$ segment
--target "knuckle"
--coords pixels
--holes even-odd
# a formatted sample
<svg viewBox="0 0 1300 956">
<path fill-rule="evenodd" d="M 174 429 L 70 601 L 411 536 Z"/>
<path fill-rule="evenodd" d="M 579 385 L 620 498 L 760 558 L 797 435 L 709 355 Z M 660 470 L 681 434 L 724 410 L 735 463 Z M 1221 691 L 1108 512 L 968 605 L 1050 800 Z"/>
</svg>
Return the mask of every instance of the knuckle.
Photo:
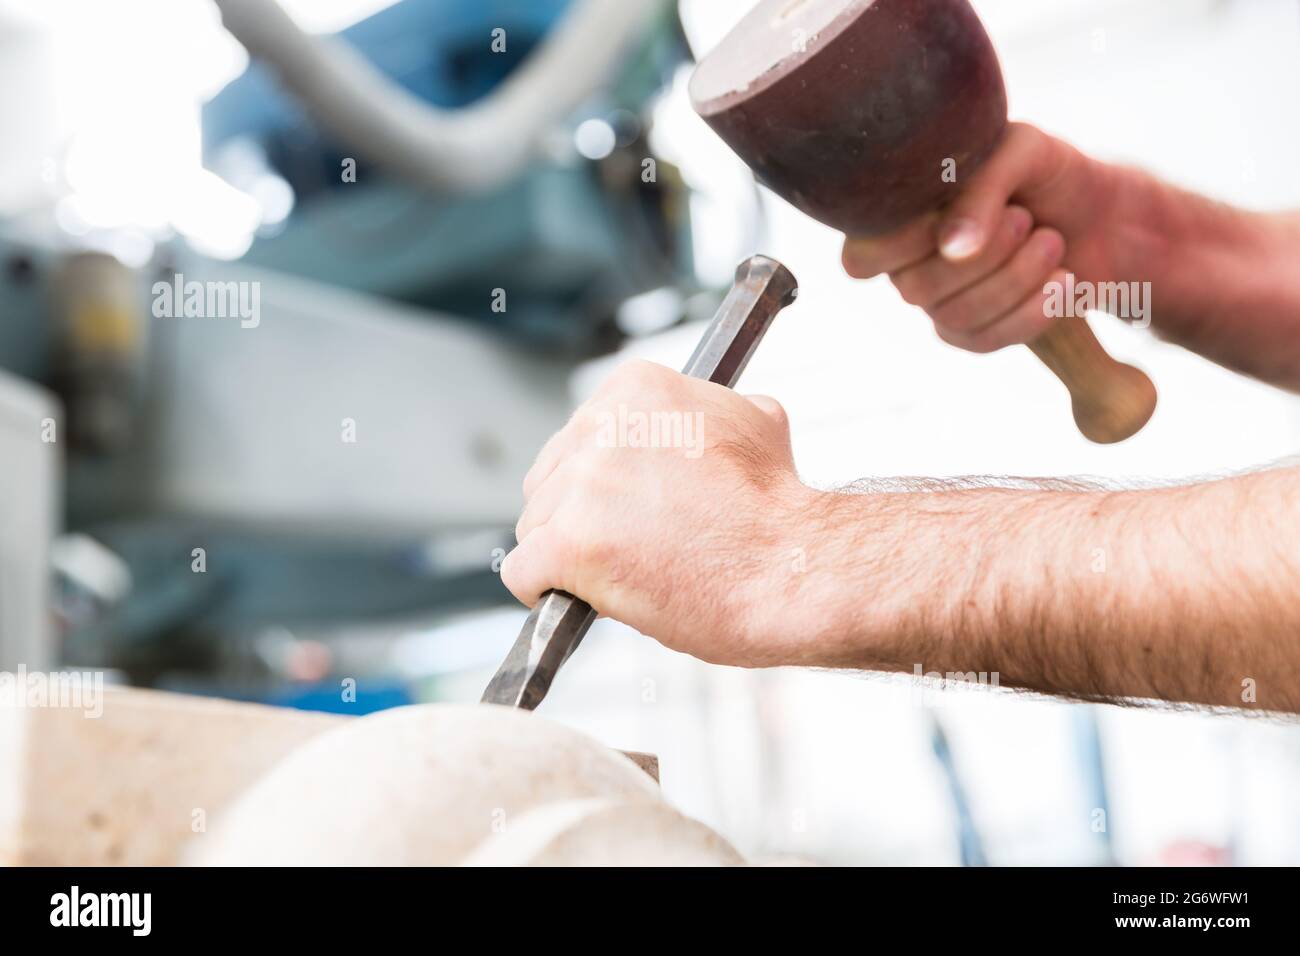
<svg viewBox="0 0 1300 956">
<path fill-rule="evenodd" d="M 1009 125 L 1007 143 L 1021 149 L 1034 150 L 1041 148 L 1048 138 L 1044 132 L 1032 123 L 1024 122 L 1014 122 Z"/>
<path fill-rule="evenodd" d="M 937 337 L 944 343 L 957 348 L 964 348 L 964 338 L 959 334 L 936 323 L 934 327 Z"/>
<path fill-rule="evenodd" d="M 594 453 L 577 455 L 571 462 L 568 469 L 571 490 L 581 494 L 588 494 L 598 482 L 619 452 L 618 448 L 599 448 Z"/>
<path fill-rule="evenodd" d="M 602 397 L 604 404 L 603 410 L 608 413 L 616 409 L 617 405 L 634 401 L 643 404 L 648 402 L 658 405 L 672 402 L 679 393 L 678 374 L 664 366 L 638 358 L 626 364 L 615 374 L 612 386 Z"/>
<path fill-rule="evenodd" d="M 970 338 L 968 335 L 938 326 L 936 326 L 936 333 L 941 341 L 952 347 L 966 351 L 972 351 L 970 343 Z"/>
<path fill-rule="evenodd" d="M 590 538 L 585 540 L 580 548 L 575 549 L 574 554 L 575 563 L 585 568 L 610 568 L 617 567 L 621 557 L 621 551 L 614 542 L 601 538 Z"/>
<path fill-rule="evenodd" d="M 928 283 L 925 276 L 914 270 L 892 275 L 891 280 L 903 301 L 914 306 L 924 308 L 928 303 Z"/>
<path fill-rule="evenodd" d="M 867 279 L 875 275 L 877 271 L 873 266 L 871 252 L 863 245 L 850 242 L 846 242 L 842 250 L 841 261 L 844 271 L 851 277 L 857 279 Z"/>
<path fill-rule="evenodd" d="M 847 273 L 853 278 L 862 279 L 871 278 L 888 270 L 890 261 L 895 259 L 900 248 L 910 248 L 914 243 L 914 225 L 910 222 L 891 233 L 868 238 L 847 239 L 842 252 L 842 263 Z"/>
<path fill-rule="evenodd" d="M 967 300 L 947 304 L 931 313 L 936 326 L 958 333 L 967 334 L 978 324 L 980 316 L 976 308 Z"/>
<path fill-rule="evenodd" d="M 570 573 L 575 569 L 589 566 L 589 556 L 592 546 L 590 537 L 575 527 L 575 516 L 569 515 L 547 526 L 548 532 L 545 543 L 548 559 L 555 567 L 567 569 Z M 557 583 L 561 583 L 557 577 Z"/>
<path fill-rule="evenodd" d="M 636 564 L 629 549 L 612 536 L 594 536 L 584 541 L 580 551 L 575 552 L 569 566 L 574 569 L 575 577 L 582 581 L 584 590 L 588 589 L 593 593 L 607 593 L 608 586 L 635 580 Z"/>
<path fill-rule="evenodd" d="M 598 396 L 589 400 L 576 410 L 570 422 L 571 435 L 576 439 L 584 439 L 599 431 L 602 425 L 613 412 L 612 410 L 616 402 L 616 396 L 610 394 Z"/>
</svg>

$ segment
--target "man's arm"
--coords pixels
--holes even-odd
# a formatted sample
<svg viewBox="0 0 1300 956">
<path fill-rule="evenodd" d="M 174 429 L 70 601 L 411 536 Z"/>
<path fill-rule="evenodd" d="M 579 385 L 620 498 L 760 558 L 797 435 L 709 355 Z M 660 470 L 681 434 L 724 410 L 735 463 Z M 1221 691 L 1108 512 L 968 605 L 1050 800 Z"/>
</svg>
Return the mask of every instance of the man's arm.
<svg viewBox="0 0 1300 956">
<path fill-rule="evenodd" d="M 946 482 L 921 492 L 828 493 L 808 488 L 796 477 L 785 414 L 771 398 L 752 399 L 645 362 L 624 365 L 543 450 L 524 484 L 526 506 L 517 529 L 520 544 L 502 566 L 503 581 L 528 606 L 549 588 L 562 588 L 668 646 L 712 662 L 742 666 L 819 666 L 933 672 L 998 671 L 1000 683 L 1064 695 L 1165 700 L 1300 712 L 1300 468 L 1269 471 L 1191 486 L 1137 491 L 1104 491 L 1058 482 L 1039 488 L 957 488 Z M 691 441 L 679 447 L 654 446 L 617 430 L 638 414 L 678 422 Z"/>
<path fill-rule="evenodd" d="M 1185 347 L 1221 365 L 1293 391 L 1300 391 L 1300 278 L 1294 264 L 1300 260 L 1300 216 L 1293 213 L 1258 213 L 1238 209 L 1165 184 L 1145 173 L 1127 168 L 1104 167 L 1103 174 L 1115 183 L 1113 206 L 1126 212 L 1109 215 L 1112 269 L 1119 280 L 1150 282 L 1153 296 L 1152 328 L 1160 337 Z"/>
<path fill-rule="evenodd" d="M 1187 486 L 1136 491 L 975 489 L 856 495 L 822 494 L 812 501 L 808 570 L 791 595 L 797 606 L 819 608 L 824 631 L 809 647 L 812 665 L 930 672 L 998 672 L 1000 683 L 1060 695 L 1096 698 L 1141 698 L 1300 712 L 1300 470 L 1287 468 Z"/>
<path fill-rule="evenodd" d="M 982 353 L 1034 339 L 1050 325 L 1043 286 L 1062 281 L 1067 270 L 1083 283 L 1149 282 L 1152 300 L 1149 317 L 1156 333 L 1224 365 L 1293 390 L 1300 390 L 1300 284 L 1294 265 L 1300 255 L 1300 215 L 1248 213 L 1171 186 L 1142 171 L 1093 160 L 1066 143 L 1025 124 L 1012 124 L 999 148 L 973 176 L 953 187 L 961 190 L 948 209 L 926 215 L 891 235 L 846 242 L 844 266 L 855 278 L 887 273 L 905 300 L 929 313 L 941 338 L 959 347 Z"/>
</svg>

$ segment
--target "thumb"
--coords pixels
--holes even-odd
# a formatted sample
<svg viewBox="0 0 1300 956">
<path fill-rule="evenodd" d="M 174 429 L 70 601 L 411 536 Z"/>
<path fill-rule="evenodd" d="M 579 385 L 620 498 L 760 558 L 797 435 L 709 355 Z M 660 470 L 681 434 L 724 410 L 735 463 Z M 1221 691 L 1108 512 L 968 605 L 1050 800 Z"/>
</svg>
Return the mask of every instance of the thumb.
<svg viewBox="0 0 1300 956">
<path fill-rule="evenodd" d="M 1016 123 L 1008 127 L 1003 139 L 943 216 L 938 227 L 937 244 L 942 257 L 954 263 L 976 256 L 996 234 L 1006 206 L 1012 197 L 1049 177 L 1053 166 L 1052 139 L 1032 126 Z"/>
</svg>

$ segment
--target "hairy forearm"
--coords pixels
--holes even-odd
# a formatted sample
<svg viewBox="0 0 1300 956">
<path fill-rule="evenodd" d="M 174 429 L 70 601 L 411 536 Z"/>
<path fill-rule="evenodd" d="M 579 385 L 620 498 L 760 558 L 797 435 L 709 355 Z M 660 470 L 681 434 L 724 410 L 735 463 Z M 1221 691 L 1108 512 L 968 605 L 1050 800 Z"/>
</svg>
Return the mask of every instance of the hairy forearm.
<svg viewBox="0 0 1300 956">
<path fill-rule="evenodd" d="M 1300 274 L 1294 266 L 1300 259 L 1300 215 L 1292 213 L 1259 213 L 1242 210 L 1181 190 L 1136 170 L 1108 167 L 1100 174 L 1114 179 L 1111 215 L 1107 217 L 1115 226 L 1108 238 L 1113 276 L 1122 281 L 1151 283 L 1153 330 L 1163 338 L 1190 349 L 1222 365 L 1289 389 L 1300 391 Z"/>
<path fill-rule="evenodd" d="M 951 488 L 903 493 L 821 494 L 811 503 L 800 533 L 824 536 L 796 587 L 808 617 L 822 623 L 804 649 L 804 663 L 827 666 L 931 672 L 997 672 L 1001 684 L 1078 697 L 1154 699 L 1300 713 L 1300 470 L 1277 470 L 1185 487 L 1111 492 L 1066 485 L 1047 489 Z"/>
</svg>

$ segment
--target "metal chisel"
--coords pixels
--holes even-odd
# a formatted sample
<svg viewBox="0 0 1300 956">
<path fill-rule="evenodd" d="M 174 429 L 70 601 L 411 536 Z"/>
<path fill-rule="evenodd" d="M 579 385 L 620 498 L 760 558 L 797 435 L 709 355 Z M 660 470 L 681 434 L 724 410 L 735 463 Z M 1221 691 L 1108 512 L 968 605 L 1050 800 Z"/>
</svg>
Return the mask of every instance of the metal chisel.
<svg viewBox="0 0 1300 956">
<path fill-rule="evenodd" d="M 781 263 L 764 256 L 753 256 L 738 266 L 734 283 L 682 373 L 733 388 L 775 316 L 795 299 L 798 291 L 795 278 Z M 547 591 L 530 613 L 516 641 L 483 695 L 482 702 L 532 710 L 542 702 L 561 666 L 575 650 L 597 616 L 597 611 L 579 598 L 560 590 Z"/>
</svg>

